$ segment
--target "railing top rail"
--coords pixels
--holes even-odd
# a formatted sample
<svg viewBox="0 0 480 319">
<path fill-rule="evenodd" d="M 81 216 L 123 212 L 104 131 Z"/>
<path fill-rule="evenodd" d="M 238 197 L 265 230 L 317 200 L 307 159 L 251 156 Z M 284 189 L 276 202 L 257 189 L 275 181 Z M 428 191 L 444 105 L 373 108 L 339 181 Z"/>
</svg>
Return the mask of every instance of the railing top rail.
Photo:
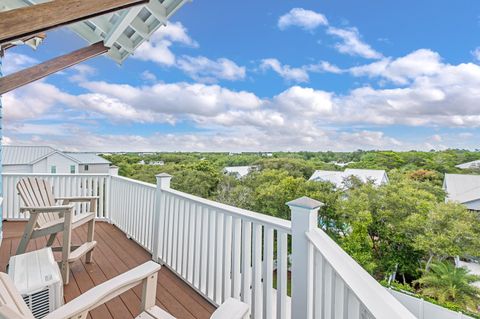
<svg viewBox="0 0 480 319">
<path fill-rule="evenodd" d="M 137 184 L 141 185 L 155 189 L 156 189 L 156 185 L 154 184 L 149 183 L 133 179 L 121 176 L 115 175 L 111 175 L 112 179 L 116 179 L 120 180 Z"/>
<path fill-rule="evenodd" d="M 106 177 L 110 176 L 109 174 L 105 173 L 78 173 L 74 174 L 66 173 L 23 173 L 5 172 L 0 173 L 4 176 L 26 176 L 24 177 L 33 176 L 42 176 L 63 177 L 73 176 L 77 177 Z"/>
<path fill-rule="evenodd" d="M 416 317 L 412 314 L 384 288 L 344 251 L 325 233 L 320 229 L 315 229 L 306 233 L 310 241 L 337 273 L 344 281 L 375 318 L 404 319 L 416 319 Z"/>
<path fill-rule="evenodd" d="M 193 195 L 181 192 L 170 188 L 171 189 L 161 189 L 163 191 L 182 198 L 197 202 L 203 205 L 214 209 L 223 211 L 233 216 L 237 216 L 255 223 L 258 223 L 270 226 L 276 229 L 281 230 L 291 235 L 291 221 L 263 214 L 262 214 L 247 210 L 221 203 L 206 199 Z"/>
</svg>

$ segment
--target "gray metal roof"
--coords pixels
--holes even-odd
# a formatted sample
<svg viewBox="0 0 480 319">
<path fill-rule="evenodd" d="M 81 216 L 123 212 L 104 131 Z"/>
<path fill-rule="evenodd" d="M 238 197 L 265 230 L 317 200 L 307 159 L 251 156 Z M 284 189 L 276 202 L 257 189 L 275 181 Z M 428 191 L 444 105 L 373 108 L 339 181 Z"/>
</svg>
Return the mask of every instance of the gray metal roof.
<svg viewBox="0 0 480 319">
<path fill-rule="evenodd" d="M 469 162 L 460 164 L 455 166 L 456 167 L 462 169 L 471 169 L 480 168 L 480 160 L 477 160 Z"/>
<path fill-rule="evenodd" d="M 56 151 L 54 148 L 47 146 L 10 146 L 4 145 L 2 148 L 2 165 L 24 165 L 29 164 L 40 158 L 45 156 Z"/>
<path fill-rule="evenodd" d="M 465 203 L 480 199 L 480 175 L 453 174 L 445 174 L 444 184 L 444 188 L 447 193 L 447 201 L 456 201 L 460 203 Z"/>
<path fill-rule="evenodd" d="M 64 152 L 64 154 L 70 157 L 75 159 L 82 164 L 110 164 L 110 161 L 107 160 L 99 156 L 94 153 L 84 153 L 68 152 Z"/>
<path fill-rule="evenodd" d="M 186 0 L 151 0 L 148 4 L 133 7 L 72 24 L 67 27 L 91 44 L 103 41 L 105 45 L 110 48 L 106 55 L 120 64 L 127 58 L 160 27 L 166 24 L 170 17 L 188 1 Z M 7 10 L 46 2 L 49 0 L 2 0 L 0 4 L 0 10 Z"/>
<path fill-rule="evenodd" d="M 86 153 L 64 152 L 60 151 L 48 146 L 11 146 L 7 145 L 2 147 L 2 165 L 30 165 L 52 154 L 57 153 L 67 157 L 81 164 L 110 164 L 109 161 L 93 153 Z"/>
<path fill-rule="evenodd" d="M 316 170 L 308 180 L 315 181 L 327 181 L 332 183 L 338 187 L 342 187 L 343 185 L 344 179 L 350 176 L 354 176 L 360 179 L 364 183 L 368 181 L 368 180 L 372 180 L 377 186 L 388 182 L 388 177 L 385 171 L 386 170 L 357 169 L 347 169 L 344 171 L 334 171 Z"/>
</svg>

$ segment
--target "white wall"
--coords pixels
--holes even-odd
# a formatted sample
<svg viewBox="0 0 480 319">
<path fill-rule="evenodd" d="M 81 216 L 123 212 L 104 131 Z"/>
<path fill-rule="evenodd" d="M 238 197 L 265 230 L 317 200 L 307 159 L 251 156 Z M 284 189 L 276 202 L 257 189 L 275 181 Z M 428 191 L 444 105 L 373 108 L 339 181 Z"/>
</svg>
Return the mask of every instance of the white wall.
<svg viewBox="0 0 480 319">
<path fill-rule="evenodd" d="M 85 170 L 85 166 L 84 164 L 80 164 L 79 167 L 79 173 L 83 173 L 98 174 L 105 173 L 105 174 L 109 173 L 109 170 L 110 164 L 106 163 L 107 164 L 88 164 L 88 170 L 89 171 Z"/>
<path fill-rule="evenodd" d="M 474 319 L 471 317 L 442 307 L 407 294 L 402 293 L 391 289 L 386 289 L 399 301 L 414 315 L 419 319 Z"/>
<path fill-rule="evenodd" d="M 3 165 L 2 167 L 2 171 L 6 173 L 30 173 L 32 172 L 32 168 L 31 165 Z"/>
<path fill-rule="evenodd" d="M 75 166 L 75 171 L 78 172 L 78 164 L 74 161 L 58 153 L 55 153 L 51 155 L 34 164 L 33 165 L 33 173 L 51 173 L 51 167 L 56 165 L 56 173 L 71 174 L 70 168 L 71 164 Z"/>
</svg>

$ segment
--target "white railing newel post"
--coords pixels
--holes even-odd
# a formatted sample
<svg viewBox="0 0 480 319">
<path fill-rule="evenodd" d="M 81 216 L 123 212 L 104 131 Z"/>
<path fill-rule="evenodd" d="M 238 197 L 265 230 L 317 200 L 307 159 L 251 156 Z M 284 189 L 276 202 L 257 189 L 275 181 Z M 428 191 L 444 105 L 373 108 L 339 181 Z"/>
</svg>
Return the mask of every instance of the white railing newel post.
<svg viewBox="0 0 480 319">
<path fill-rule="evenodd" d="M 161 249 L 163 246 L 163 234 L 161 233 L 164 228 L 165 214 L 166 206 L 164 201 L 165 197 L 163 194 L 163 190 L 170 188 L 170 183 L 172 176 L 165 173 L 160 174 L 156 175 L 157 185 L 156 189 L 155 202 L 154 226 L 153 231 L 153 250 L 152 257 L 154 261 L 163 261 L 163 255 Z"/>
<path fill-rule="evenodd" d="M 318 209 L 324 204 L 308 197 L 302 197 L 287 203 L 290 208 L 291 212 L 292 238 L 292 264 L 291 268 L 292 272 L 291 309 L 292 313 L 290 318 L 307 319 L 312 318 L 313 304 L 313 249 L 306 235 L 306 233 L 316 228 L 318 220 Z"/>
</svg>

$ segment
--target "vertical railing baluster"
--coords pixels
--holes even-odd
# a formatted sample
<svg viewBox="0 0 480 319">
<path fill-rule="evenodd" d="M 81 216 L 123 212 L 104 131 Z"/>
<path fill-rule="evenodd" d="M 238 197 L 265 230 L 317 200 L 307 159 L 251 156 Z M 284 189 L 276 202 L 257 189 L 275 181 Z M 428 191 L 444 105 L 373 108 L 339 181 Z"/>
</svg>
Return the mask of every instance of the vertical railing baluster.
<svg viewBox="0 0 480 319">
<path fill-rule="evenodd" d="M 263 297 L 262 288 L 262 225 L 255 223 L 253 225 L 252 253 L 253 257 L 252 264 L 252 308 L 251 310 L 252 314 L 252 318 L 257 319 L 261 318 L 263 314 L 262 309 L 262 301 Z"/>
<path fill-rule="evenodd" d="M 282 231 L 277 231 L 277 292 L 277 312 L 277 319 L 285 319 L 290 316 L 287 316 L 287 309 L 286 305 L 287 301 L 287 296 L 288 262 L 288 234 Z"/>
<path fill-rule="evenodd" d="M 249 221 L 243 221 L 242 237 L 242 296 L 241 300 L 251 306 L 251 275 L 252 271 L 251 264 L 251 245 L 252 237 L 251 239 L 252 229 L 251 230 L 252 223 Z M 249 310 L 252 311 L 252 309 Z"/>
<path fill-rule="evenodd" d="M 224 244 L 223 251 L 224 260 L 223 269 L 223 301 L 231 297 L 232 293 L 232 249 L 233 251 L 232 242 L 232 216 L 228 215 L 224 215 L 224 236 L 223 240 Z"/>
<path fill-rule="evenodd" d="M 263 318 L 267 319 L 269 318 L 273 318 L 273 303 L 272 299 L 273 293 L 273 252 L 274 248 L 273 237 L 273 229 L 269 226 L 264 226 L 264 239 L 263 262 Z"/>
<path fill-rule="evenodd" d="M 240 218 L 235 217 L 233 220 L 233 246 L 232 244 L 233 252 L 233 265 L 232 270 L 233 268 L 232 279 L 232 297 L 235 298 L 240 299 L 241 295 L 241 288 L 242 284 L 241 277 L 242 258 L 241 260 L 242 252 L 242 222 Z"/>
</svg>

